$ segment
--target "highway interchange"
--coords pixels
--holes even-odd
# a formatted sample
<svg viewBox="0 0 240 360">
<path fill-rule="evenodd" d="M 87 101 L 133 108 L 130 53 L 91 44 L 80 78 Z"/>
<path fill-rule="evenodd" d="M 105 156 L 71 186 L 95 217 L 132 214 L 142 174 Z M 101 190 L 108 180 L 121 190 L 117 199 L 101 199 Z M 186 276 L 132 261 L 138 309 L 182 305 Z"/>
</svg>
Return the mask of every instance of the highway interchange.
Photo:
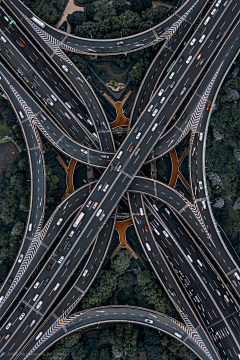
<svg viewBox="0 0 240 360">
<path fill-rule="evenodd" d="M 105 258 L 117 217 L 116 207 L 126 192 L 134 225 L 142 247 L 143 254 L 184 322 L 191 341 L 185 343 L 203 359 L 240 359 L 240 333 L 239 300 L 240 282 L 239 259 L 226 247 L 212 214 L 207 194 L 204 163 L 206 138 L 212 105 L 224 77 L 239 51 L 239 5 L 236 0 L 222 1 L 188 1 L 172 16 L 154 29 L 122 40 L 124 49 L 116 45 L 116 40 L 79 39 L 70 35 L 62 38 L 62 33 L 47 25 L 39 27 L 31 19 L 33 15 L 20 1 L 3 0 L 0 5 L 0 23 L 1 41 L 0 85 L 10 101 L 18 117 L 25 138 L 31 172 L 31 197 L 28 221 L 24 238 L 19 253 L 23 258 L 20 263 L 17 258 L 0 292 L 1 322 L 0 356 L 4 359 L 20 359 L 35 358 L 65 333 L 68 326 L 73 330 L 82 325 L 71 320 L 70 314 L 92 284 Z M 112 54 L 134 51 L 138 48 L 152 45 L 163 40 L 163 45 L 153 62 L 141 85 L 132 112 L 128 134 L 117 150 L 104 110 L 88 82 L 60 49 L 59 45 L 66 49 L 83 53 Z M 52 145 L 73 159 L 100 168 L 102 172 L 100 179 L 77 190 L 60 204 L 46 224 L 42 227 L 45 205 L 45 180 L 44 157 L 38 131 L 42 133 Z M 192 201 L 176 190 L 156 180 L 138 175 L 142 165 L 164 155 L 176 146 L 190 132 L 189 166 Z M 141 309 L 135 310 L 143 318 L 153 320 L 141 322 L 160 329 L 180 339 L 182 327 L 180 322 L 175 336 L 176 326 L 159 327 L 155 319 Z M 111 315 L 114 310 L 109 308 L 104 316 L 86 321 L 84 326 L 99 322 L 112 319 Z M 131 321 L 131 309 L 117 317 L 116 321 Z M 18 20 L 10 26 L 4 16 Z M 19 321 L 19 306 L 24 314 Z M 19 47 L 19 39 L 25 46 Z M 139 324 L 139 316 L 133 320 Z M 205 111 L 208 103 L 210 111 Z"/>
</svg>

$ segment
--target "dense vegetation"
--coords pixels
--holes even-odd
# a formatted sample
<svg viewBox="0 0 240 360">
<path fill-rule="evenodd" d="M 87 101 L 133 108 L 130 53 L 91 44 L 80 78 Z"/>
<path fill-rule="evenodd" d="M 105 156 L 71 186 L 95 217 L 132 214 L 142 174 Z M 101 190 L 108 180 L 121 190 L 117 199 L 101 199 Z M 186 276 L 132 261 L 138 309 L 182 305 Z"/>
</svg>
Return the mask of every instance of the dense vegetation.
<svg viewBox="0 0 240 360">
<path fill-rule="evenodd" d="M 89 331 L 82 335 L 81 331 L 76 332 L 61 340 L 41 357 L 41 360 L 48 360 L 52 359 L 65 360 L 113 360 L 116 358 L 128 360 L 132 356 L 142 351 L 146 351 L 148 360 L 192 360 L 197 358 L 185 346 L 181 346 L 179 342 L 155 330 L 130 324 L 115 324 L 109 327 L 109 323 L 106 330 L 105 325 L 102 330 L 95 329 L 91 331 L 92 337 L 87 336 Z M 147 308 L 151 308 L 177 318 L 178 316 L 173 308 L 164 292 L 162 291 L 154 277 L 146 270 L 140 271 L 137 276 L 135 267 L 139 270 L 137 265 L 127 250 L 121 250 L 119 254 L 112 260 L 109 268 L 100 271 L 94 283 L 81 303 L 76 310 L 82 310 L 102 305 L 108 305 L 110 302 L 114 304 L 113 298 L 119 304 L 141 306 Z"/>
<path fill-rule="evenodd" d="M 240 215 L 240 108 L 239 104 L 240 94 L 240 78 L 239 74 L 231 81 L 232 74 L 240 64 L 240 58 L 238 58 L 234 67 L 230 70 L 227 82 L 223 84 L 216 101 L 216 109 L 212 113 L 208 135 L 206 156 L 207 162 L 207 166 L 206 170 L 207 174 L 208 186 L 213 211 L 216 218 L 221 225 L 237 251 L 240 255 L 240 223 L 239 219 Z"/>
</svg>

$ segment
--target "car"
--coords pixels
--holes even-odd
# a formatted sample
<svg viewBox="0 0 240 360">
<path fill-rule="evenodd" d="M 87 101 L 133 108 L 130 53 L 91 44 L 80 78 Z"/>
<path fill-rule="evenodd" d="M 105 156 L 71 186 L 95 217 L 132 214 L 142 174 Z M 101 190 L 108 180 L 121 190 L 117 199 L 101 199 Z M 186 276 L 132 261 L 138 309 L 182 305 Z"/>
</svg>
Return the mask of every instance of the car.
<svg viewBox="0 0 240 360">
<path fill-rule="evenodd" d="M 62 253 L 64 248 L 62 245 L 58 250 L 59 253 Z"/>
<path fill-rule="evenodd" d="M 137 148 L 134 154 L 134 156 L 137 156 L 139 153 L 141 149 L 142 148 Z"/>
<path fill-rule="evenodd" d="M 180 64 L 183 62 L 184 58 L 182 55 L 178 61 L 179 65 Z"/>
<path fill-rule="evenodd" d="M 233 283 L 235 287 L 238 287 L 238 285 L 236 281 L 234 280 L 232 280 L 232 284 Z"/>
<path fill-rule="evenodd" d="M 7 42 L 5 38 L 2 36 L 0 37 L 3 42 L 6 43 Z"/>
<path fill-rule="evenodd" d="M 36 307 L 37 310 L 42 306 L 43 302 L 44 301 L 39 301 L 39 302 Z"/>
<path fill-rule="evenodd" d="M 193 261 L 190 255 L 187 255 L 188 260 L 192 263 L 193 263 Z"/>
<path fill-rule="evenodd" d="M 22 313 L 19 317 L 20 322 L 23 318 L 24 318 L 25 314 L 26 313 Z"/>
<path fill-rule="evenodd" d="M 109 187 L 109 184 L 106 183 L 103 188 L 103 192 L 106 192 Z"/>
<path fill-rule="evenodd" d="M 157 210 L 158 212 L 158 207 L 154 204 L 152 206 L 156 212 Z"/>
<path fill-rule="evenodd" d="M 18 261 L 18 263 L 21 263 L 23 259 L 24 255 L 22 254 L 20 254 Z"/>
<path fill-rule="evenodd" d="M 53 291 L 55 291 L 59 288 L 60 284 L 61 283 L 57 283 L 53 289 Z"/>
<path fill-rule="evenodd" d="M 50 280 L 50 278 L 48 277 L 44 280 L 43 284 L 46 285 L 47 285 Z"/>
<path fill-rule="evenodd" d="M 117 159 L 120 159 L 123 153 L 123 151 L 120 151 L 118 155 L 117 154 Z"/>
<path fill-rule="evenodd" d="M 57 224 L 58 226 L 62 223 L 63 219 L 64 218 L 59 218 L 59 221 L 58 219 Z"/>
<path fill-rule="evenodd" d="M 10 338 L 11 334 L 12 333 L 7 333 L 5 337 L 5 340 L 8 340 Z"/>
<path fill-rule="evenodd" d="M 57 100 L 57 98 L 52 94 L 50 95 L 52 99 L 56 102 Z"/>
<path fill-rule="evenodd" d="M 180 95 L 183 95 L 187 89 L 188 88 L 184 87 L 183 88 L 180 93 Z"/>
<path fill-rule="evenodd" d="M 23 113 L 20 111 L 19 110 L 19 114 L 21 118 L 22 120 L 24 117 Z"/>
<path fill-rule="evenodd" d="M 62 65 L 63 70 L 66 72 L 68 72 L 68 67 L 66 65 Z"/>
<path fill-rule="evenodd" d="M 213 247 L 211 243 L 212 242 L 207 242 L 207 246 L 212 249 L 213 249 Z"/>
<path fill-rule="evenodd" d="M 117 44 L 117 46 L 123 45 L 124 43 L 124 41 L 118 41 Z"/>
<path fill-rule="evenodd" d="M 91 205 L 93 201 L 91 200 L 90 199 L 86 205 L 86 206 L 88 209 Z"/>
<path fill-rule="evenodd" d="M 149 319 L 145 319 L 145 322 L 151 324 L 153 323 L 153 320 Z"/>
<path fill-rule="evenodd" d="M 207 102 L 206 111 L 209 111 L 211 105 L 212 104 L 208 103 Z"/>
<path fill-rule="evenodd" d="M 221 3 L 221 0 L 218 0 L 216 4 L 214 5 L 217 7 L 219 7 Z"/>
<path fill-rule="evenodd" d="M 68 243 L 68 246 L 67 244 L 66 249 L 67 251 L 70 250 L 71 246 L 72 248 L 72 243 Z"/>
<path fill-rule="evenodd" d="M 202 277 L 203 281 L 206 283 L 207 283 L 207 279 L 203 276 Z"/>
<path fill-rule="evenodd" d="M 202 43 L 204 40 L 206 36 L 205 34 L 201 36 L 199 40 L 199 43 Z"/>
<path fill-rule="evenodd" d="M 204 200 L 201 201 L 203 208 L 204 209 L 206 209 L 206 204 Z"/>
<path fill-rule="evenodd" d="M 40 332 L 35 339 L 35 340 L 39 340 L 43 333 L 44 332 Z"/>
<path fill-rule="evenodd" d="M 36 322 L 35 318 L 33 321 L 32 319 L 32 321 L 29 325 L 30 328 L 33 327 L 33 326 Z"/>
<path fill-rule="evenodd" d="M 41 94 L 37 91 L 35 92 L 38 97 L 41 98 Z"/>
<path fill-rule="evenodd" d="M 196 38 L 193 38 L 190 43 L 190 46 L 193 46 L 195 44 L 196 40 Z"/>
<path fill-rule="evenodd" d="M 147 250 L 150 251 L 151 251 L 151 247 L 150 247 L 149 243 L 146 243 Z"/>
<path fill-rule="evenodd" d="M 186 62 L 186 64 L 189 64 L 192 58 L 191 54 L 187 59 Z"/>
<path fill-rule="evenodd" d="M 224 7 L 227 6 L 227 5 L 229 1 L 230 0 L 226 0 L 223 4 Z"/>
<path fill-rule="evenodd" d="M 170 212 L 168 208 L 163 209 L 166 211 L 169 216 L 170 214 Z"/>
<path fill-rule="evenodd" d="M 157 115 L 158 109 L 155 109 L 152 114 L 153 117 Z"/>
<path fill-rule="evenodd" d="M 97 187 L 97 191 L 100 191 L 101 190 L 103 185 L 101 184 Z"/>
<path fill-rule="evenodd" d="M 215 289 L 216 293 L 220 296 L 221 296 L 221 294 L 219 290 L 217 289 Z"/>
<path fill-rule="evenodd" d="M 4 298 L 3 294 L 0 298 L 0 304 Z"/>
<path fill-rule="evenodd" d="M 202 190 L 203 188 L 203 186 L 202 181 L 199 181 L 199 189 Z"/>
<path fill-rule="evenodd" d="M 34 289 L 36 289 L 40 286 L 40 282 L 37 281 L 34 286 Z"/>
<path fill-rule="evenodd" d="M 7 330 L 11 327 L 12 323 L 10 322 L 9 322 L 6 327 L 6 331 Z"/>
<path fill-rule="evenodd" d="M 8 17 L 6 16 L 4 16 L 4 18 L 8 23 L 10 21 Z"/>
<path fill-rule="evenodd" d="M 149 232 L 148 228 L 145 224 L 144 226 L 144 230 L 147 234 Z"/>
<path fill-rule="evenodd" d="M 182 338 L 182 335 L 177 332 L 174 332 L 174 335 L 179 338 Z"/>
<path fill-rule="evenodd" d="M 211 12 L 211 14 L 213 17 L 216 13 L 218 9 L 214 8 Z"/>
<path fill-rule="evenodd" d="M 139 208 L 140 214 L 142 217 L 144 214 L 144 212 L 142 208 Z"/>
<path fill-rule="evenodd" d="M 158 92 L 158 96 L 160 96 L 164 93 L 164 89 L 160 89 L 159 94 Z"/>
<path fill-rule="evenodd" d="M 87 123 L 91 126 L 93 126 L 93 122 L 89 119 L 87 119 Z M 96 119 L 95 121 L 98 127 L 99 125 L 100 127 L 100 122 Z"/>
<path fill-rule="evenodd" d="M 139 139 L 141 135 L 141 132 L 140 132 L 136 135 L 136 139 Z"/>
<path fill-rule="evenodd" d="M 175 72 L 172 72 L 169 77 L 170 80 L 173 79 L 173 78 L 175 74 Z"/>
<path fill-rule="evenodd" d="M 197 61 L 199 61 L 202 56 L 202 52 L 201 54 L 200 52 L 196 58 Z"/>
<path fill-rule="evenodd" d="M 172 89 L 176 83 L 174 80 L 170 85 L 171 90 Z"/>
<path fill-rule="evenodd" d="M 54 104 L 50 98 L 48 98 L 46 99 L 50 106 L 53 106 Z"/>
<path fill-rule="evenodd" d="M 171 96 L 169 100 L 169 101 L 171 105 L 174 101 L 176 97 L 172 96 Z"/>
<path fill-rule="evenodd" d="M 65 105 L 70 109 L 73 107 L 67 102 L 65 102 Z"/>
<path fill-rule="evenodd" d="M 221 37 L 222 33 L 221 31 L 219 32 L 218 32 L 215 38 L 217 40 Z"/>
<path fill-rule="evenodd" d="M 149 109 L 148 107 L 148 112 L 152 112 L 151 111 L 154 105 L 152 105 L 154 104 L 150 105 Z"/>
<path fill-rule="evenodd" d="M 91 104 L 87 99 L 86 104 L 89 108 L 91 108 Z"/>
<path fill-rule="evenodd" d="M 168 120 L 164 119 L 163 119 L 160 124 L 162 127 L 166 122 Z"/>
<path fill-rule="evenodd" d="M 58 84 L 56 80 L 52 79 L 53 82 L 56 86 Z"/>
<path fill-rule="evenodd" d="M 9 278 L 7 282 L 7 283 L 11 284 L 13 282 L 13 278 Z"/>
<path fill-rule="evenodd" d="M 92 209 L 94 209 L 95 210 L 98 205 L 98 202 L 95 202 L 92 207 Z"/>
<path fill-rule="evenodd" d="M 64 256 L 61 256 L 58 261 L 59 264 L 61 264 L 64 259 Z"/>
<path fill-rule="evenodd" d="M 68 267 L 71 262 L 71 259 L 68 259 L 65 264 L 65 267 Z"/>
<path fill-rule="evenodd" d="M 153 133 L 155 131 L 158 125 L 158 123 L 155 123 L 151 130 Z"/>
<path fill-rule="evenodd" d="M 153 228 L 153 229 L 157 235 L 160 235 L 160 232 L 155 228 Z"/>
<path fill-rule="evenodd" d="M 110 167 L 110 171 L 109 169 L 110 173 L 113 172 L 114 168 L 114 166 L 112 164 Z M 129 151 L 131 152 L 130 149 Z"/>
<path fill-rule="evenodd" d="M 18 311 L 22 311 L 24 309 L 25 305 L 22 303 L 21 303 L 18 309 Z"/>
<path fill-rule="evenodd" d="M 203 137 L 203 133 L 199 133 L 199 141 L 202 141 Z"/>
<path fill-rule="evenodd" d="M 197 263 L 202 267 L 203 266 L 202 262 L 198 259 L 197 258 Z"/>
<path fill-rule="evenodd" d="M 160 99 L 160 104 L 161 104 L 165 101 L 165 97 L 162 97 L 161 101 Z"/>
<path fill-rule="evenodd" d="M 81 152 L 86 155 L 87 153 L 87 151 L 83 149 L 81 149 Z"/>
<path fill-rule="evenodd" d="M 34 302 L 38 299 L 39 295 L 40 294 L 35 294 L 35 297 L 34 295 L 33 300 Z"/>
<path fill-rule="evenodd" d="M 88 274 L 88 270 L 86 269 L 85 269 L 82 276 L 84 277 Z"/>
<path fill-rule="evenodd" d="M 4 51 L 8 54 L 11 52 L 6 48 L 4 48 Z"/>
<path fill-rule="evenodd" d="M 105 213 L 104 212 L 100 215 L 99 220 L 100 221 L 102 221 L 105 216 Z"/>
<path fill-rule="evenodd" d="M 69 235 L 70 239 L 74 234 L 75 232 L 76 231 L 72 230 Z"/>
<path fill-rule="evenodd" d="M 224 295 L 224 298 L 226 302 L 229 302 L 229 299 L 227 295 Z"/>
<path fill-rule="evenodd" d="M 24 48 L 25 48 L 25 45 L 20 41 L 18 42 L 21 47 Z"/>
<path fill-rule="evenodd" d="M 80 236 L 79 235 L 81 232 L 81 230 L 79 230 L 76 232 L 76 236 Z"/>
<path fill-rule="evenodd" d="M 116 167 L 116 171 L 119 172 L 121 170 L 122 166 L 121 164 Z"/>
<path fill-rule="evenodd" d="M 240 274 L 239 276 L 238 272 L 234 272 L 233 274 L 234 278 L 235 276 L 237 280 L 240 280 Z"/>
<path fill-rule="evenodd" d="M 101 209 L 99 209 L 96 214 L 96 217 L 99 217 L 101 214 L 103 210 Z"/>
<path fill-rule="evenodd" d="M 205 61 L 205 58 L 201 58 L 201 59 L 199 62 L 200 67 Z"/>
<path fill-rule="evenodd" d="M 204 25 L 207 25 L 210 20 L 210 16 L 208 16 L 204 22 Z"/>
<path fill-rule="evenodd" d="M 107 155 L 101 155 L 101 158 L 107 158 L 108 160 L 109 156 Z"/>
<path fill-rule="evenodd" d="M 132 152 L 135 146 L 133 145 L 131 145 L 128 151 L 131 152 Z"/>
<path fill-rule="evenodd" d="M 0 358 L 2 358 L 6 353 L 7 352 L 3 352 L 0 354 Z M 1 337 L 2 339 L 2 336 Z"/>
</svg>

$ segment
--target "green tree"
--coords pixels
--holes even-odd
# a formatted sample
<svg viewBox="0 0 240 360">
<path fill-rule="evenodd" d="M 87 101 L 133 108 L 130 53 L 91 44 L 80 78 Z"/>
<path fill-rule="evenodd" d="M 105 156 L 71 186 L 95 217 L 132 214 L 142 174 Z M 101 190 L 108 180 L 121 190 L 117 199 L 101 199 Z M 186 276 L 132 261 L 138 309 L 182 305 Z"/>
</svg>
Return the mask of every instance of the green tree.
<svg viewBox="0 0 240 360">
<path fill-rule="evenodd" d="M 127 270 L 130 265 L 132 255 L 131 257 L 131 255 L 128 251 L 124 249 L 119 252 L 115 258 L 111 260 L 111 267 L 117 274 L 121 275 Z"/>
</svg>

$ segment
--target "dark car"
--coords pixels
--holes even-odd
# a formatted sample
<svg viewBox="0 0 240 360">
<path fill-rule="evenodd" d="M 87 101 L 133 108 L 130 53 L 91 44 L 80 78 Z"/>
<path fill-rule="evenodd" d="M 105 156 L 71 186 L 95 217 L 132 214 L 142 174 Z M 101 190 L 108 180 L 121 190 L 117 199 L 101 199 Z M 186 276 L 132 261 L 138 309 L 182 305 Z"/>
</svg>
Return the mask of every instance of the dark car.
<svg viewBox="0 0 240 360">
<path fill-rule="evenodd" d="M 161 125 L 163 126 L 166 122 L 168 120 L 164 119 L 163 119 L 160 124 Z"/>
<path fill-rule="evenodd" d="M 52 264 L 50 263 L 49 263 L 46 268 L 47 272 L 48 271 L 52 268 Z"/>
<path fill-rule="evenodd" d="M 55 85 L 57 85 L 58 84 L 56 80 L 52 79 L 54 80 L 52 80 Z"/>
<path fill-rule="evenodd" d="M 169 100 L 170 104 L 172 104 L 174 102 L 175 98 L 174 96 L 171 96 Z"/>
<path fill-rule="evenodd" d="M 76 233 L 77 237 L 81 232 L 81 230 L 78 230 Z"/>
<path fill-rule="evenodd" d="M 38 77 L 34 72 L 33 77 L 34 79 L 38 79 Z"/>
<path fill-rule="evenodd" d="M 44 280 L 43 284 L 46 285 L 47 285 L 50 280 L 50 278 L 48 277 Z"/>
<path fill-rule="evenodd" d="M 89 108 L 91 108 L 91 105 L 89 101 L 87 99 L 86 103 Z"/>
<path fill-rule="evenodd" d="M 68 267 L 71 261 L 71 259 L 68 259 L 65 264 L 65 267 Z"/>
<path fill-rule="evenodd" d="M 64 249 L 62 245 L 58 250 L 59 253 L 62 253 L 63 249 Z"/>
<path fill-rule="evenodd" d="M 7 282 L 7 283 L 11 284 L 13 280 L 12 278 L 9 278 Z"/>
<path fill-rule="evenodd" d="M 202 58 L 199 62 L 200 67 L 205 61 L 205 58 Z"/>
<path fill-rule="evenodd" d="M 67 251 L 70 250 L 71 246 L 72 248 L 72 243 L 69 243 L 66 248 Z"/>
<path fill-rule="evenodd" d="M 187 112 L 186 112 L 182 115 L 182 119 L 185 119 L 187 115 Z"/>
<path fill-rule="evenodd" d="M 219 34 L 217 34 L 215 39 L 217 40 L 221 37 L 222 33 L 221 31 L 219 32 L 217 33 Z"/>
<path fill-rule="evenodd" d="M 64 241 L 64 243 L 68 243 L 70 239 L 68 236 Z"/>
<path fill-rule="evenodd" d="M 18 309 L 20 311 L 22 311 L 24 309 L 25 305 L 22 303 L 21 303 Z"/>
<path fill-rule="evenodd" d="M 184 58 L 183 56 L 179 59 L 178 63 L 181 64 L 183 62 Z"/>
</svg>

